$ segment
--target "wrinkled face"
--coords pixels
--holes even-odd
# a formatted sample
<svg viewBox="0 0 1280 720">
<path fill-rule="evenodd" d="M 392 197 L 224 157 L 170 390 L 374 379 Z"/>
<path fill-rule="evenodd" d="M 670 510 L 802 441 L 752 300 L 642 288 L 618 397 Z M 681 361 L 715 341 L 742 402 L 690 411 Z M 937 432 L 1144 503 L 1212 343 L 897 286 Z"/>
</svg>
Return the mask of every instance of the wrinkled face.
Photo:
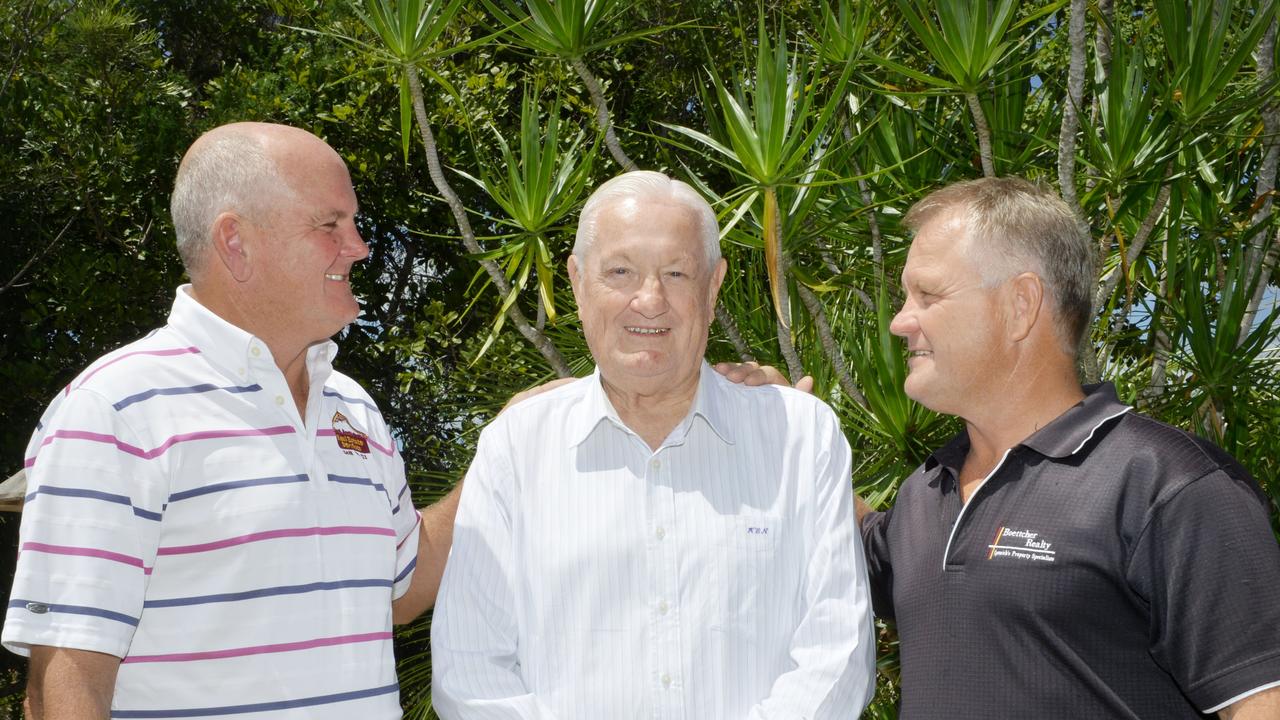
<svg viewBox="0 0 1280 720">
<path fill-rule="evenodd" d="M 902 277 L 905 302 L 890 324 L 890 331 L 907 341 L 909 373 L 903 388 L 908 396 L 935 411 L 962 416 L 976 404 L 988 402 L 999 389 L 1005 337 L 1000 329 L 1004 326 L 1003 286 L 985 288 L 977 264 L 967 251 L 967 221 L 956 211 L 943 211 L 921 227 L 910 247 Z"/>
<path fill-rule="evenodd" d="M 715 300 L 726 269 L 723 259 L 708 268 L 696 216 L 690 210 L 671 201 L 620 199 L 600 211 L 596 241 L 584 251 L 584 257 L 570 257 L 569 273 L 588 345 L 606 383 L 628 392 L 652 393 L 667 390 L 678 391 L 696 383 L 714 310 Z"/>
<path fill-rule="evenodd" d="M 358 316 L 360 308 L 350 288 L 349 274 L 353 265 L 368 256 L 368 248 L 357 231 L 354 219 L 358 206 L 347 170 L 339 157 L 321 143 L 325 152 L 315 152 L 309 157 L 281 162 L 282 172 L 295 190 L 291 199 L 286 192 L 262 224 L 254 227 L 261 247 L 267 250 L 257 258 L 255 275 L 260 274 L 255 292 L 259 313 L 276 327 L 293 336 L 301 335 L 308 343 L 318 342 L 335 334 Z"/>
</svg>

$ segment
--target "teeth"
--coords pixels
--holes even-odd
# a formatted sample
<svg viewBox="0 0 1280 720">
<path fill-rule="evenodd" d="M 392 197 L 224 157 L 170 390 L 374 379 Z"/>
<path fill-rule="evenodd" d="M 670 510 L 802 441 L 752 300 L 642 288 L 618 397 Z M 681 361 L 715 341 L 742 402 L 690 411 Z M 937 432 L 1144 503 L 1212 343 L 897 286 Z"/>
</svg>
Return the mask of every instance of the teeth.
<svg viewBox="0 0 1280 720">
<path fill-rule="evenodd" d="M 338 274 L 326 273 L 324 276 L 326 279 L 334 281 L 346 281 L 348 277 L 346 274 Z"/>
<path fill-rule="evenodd" d="M 652 328 L 630 327 L 626 329 L 631 333 L 654 335 L 666 333 L 667 328 Z"/>
</svg>

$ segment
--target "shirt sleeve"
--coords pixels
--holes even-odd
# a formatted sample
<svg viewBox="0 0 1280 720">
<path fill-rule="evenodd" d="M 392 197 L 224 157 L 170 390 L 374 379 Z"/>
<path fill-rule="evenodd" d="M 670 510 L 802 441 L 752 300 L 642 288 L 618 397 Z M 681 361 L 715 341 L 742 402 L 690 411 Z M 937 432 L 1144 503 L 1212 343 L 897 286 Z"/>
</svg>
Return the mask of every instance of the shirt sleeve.
<svg viewBox="0 0 1280 720">
<path fill-rule="evenodd" d="M 411 492 L 408 485 L 402 456 L 396 447 L 394 439 L 387 433 L 393 450 L 393 455 L 389 460 L 390 470 L 386 485 L 391 496 L 392 508 L 392 523 L 396 536 L 396 553 L 395 576 L 393 586 L 393 599 L 398 599 L 409 589 L 418 558 L 419 536 L 421 529 L 421 516 L 414 506 Z"/>
<path fill-rule="evenodd" d="M 1132 553 L 1128 574 L 1129 585 L 1150 604 L 1151 655 L 1169 672 L 1197 707 L 1208 714 L 1280 680 L 1280 605 L 1275 594 L 1280 585 L 1280 552 L 1258 491 L 1252 479 L 1231 476 L 1220 469 L 1187 484 L 1172 498 L 1155 507 Z"/>
<path fill-rule="evenodd" d="M 507 438 L 493 424 L 481 434 L 477 452 L 465 479 L 454 529 L 453 541 L 432 621 L 432 700 L 435 711 L 444 719 L 491 720 L 553 720 L 553 714 L 526 688 L 519 663 L 518 628 L 515 609 L 512 516 L 514 509 L 514 475 L 507 454 Z"/>
<path fill-rule="evenodd" d="M 832 412 L 825 405 L 819 407 L 813 435 L 817 451 L 813 505 L 812 548 L 804 575 L 803 595 L 806 608 L 792 637 L 790 654 L 795 666 L 777 678 L 767 698 L 749 712 L 749 719 L 821 720 L 853 717 L 867 705 L 875 688 L 875 638 L 864 557 L 853 510 L 850 448 Z"/>
<path fill-rule="evenodd" d="M 168 481 L 162 459 L 149 457 L 144 444 L 107 401 L 90 390 L 76 389 L 50 409 L 29 446 L 25 463 L 28 483 L 19 536 L 19 554 L 3 632 L 3 646 L 16 653 L 28 656 L 32 645 L 88 650 L 125 657 L 143 609 L 145 588 L 157 554 L 162 516 L 168 495 Z"/>
<path fill-rule="evenodd" d="M 895 616 L 893 606 L 893 571 L 888 543 L 889 526 L 892 516 L 892 508 L 886 511 L 872 511 L 863 516 L 860 527 L 860 534 L 864 549 L 873 608 L 876 616 L 888 620 L 893 620 Z"/>
</svg>

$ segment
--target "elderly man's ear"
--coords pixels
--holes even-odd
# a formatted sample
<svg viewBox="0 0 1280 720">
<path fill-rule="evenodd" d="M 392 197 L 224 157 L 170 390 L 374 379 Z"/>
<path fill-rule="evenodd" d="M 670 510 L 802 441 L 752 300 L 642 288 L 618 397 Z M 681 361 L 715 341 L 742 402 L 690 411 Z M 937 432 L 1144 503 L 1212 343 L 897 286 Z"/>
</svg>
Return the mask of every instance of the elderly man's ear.
<svg viewBox="0 0 1280 720">
<path fill-rule="evenodd" d="M 1010 342 L 1021 342 L 1031 335 L 1037 324 L 1043 308 L 1044 294 L 1043 280 L 1034 273 L 1024 272 L 1010 279 L 1009 284 L 1009 301 L 1008 330 Z"/>
<path fill-rule="evenodd" d="M 715 364 L 714 369 L 732 382 L 753 386 L 770 384 L 786 386 L 792 386 L 791 382 L 776 368 L 772 366 L 763 366 L 753 361 L 740 363 L 723 362 Z M 813 393 L 814 381 L 812 376 L 805 375 L 794 384 L 795 388 L 807 393 Z"/>
</svg>

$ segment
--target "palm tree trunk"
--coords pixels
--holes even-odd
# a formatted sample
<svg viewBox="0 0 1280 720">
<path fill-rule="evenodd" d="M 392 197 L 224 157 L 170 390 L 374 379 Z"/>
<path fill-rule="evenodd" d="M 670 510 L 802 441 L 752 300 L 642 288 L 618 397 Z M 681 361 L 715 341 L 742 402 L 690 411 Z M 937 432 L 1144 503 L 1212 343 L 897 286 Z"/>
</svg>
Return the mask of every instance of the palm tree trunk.
<svg viewBox="0 0 1280 720">
<path fill-rule="evenodd" d="M 979 143 L 980 159 L 983 171 L 984 177 L 995 177 L 991 135 L 991 130 L 977 94 L 973 93 L 966 93 L 965 96 L 972 114 Z"/>
<path fill-rule="evenodd" d="M 783 227 L 775 189 L 770 187 L 764 189 L 764 210 L 762 215 L 765 253 L 771 293 L 775 308 L 776 333 L 779 343 L 780 350 L 788 367 L 788 371 L 793 381 L 803 376 L 803 367 L 791 336 L 791 319 L 788 284 L 789 270 L 789 260 L 784 246 Z"/>
<path fill-rule="evenodd" d="M 440 162 L 437 148 L 426 113 L 422 87 L 416 68 L 411 64 L 403 66 L 409 86 L 414 111 L 427 159 L 429 173 L 435 186 L 450 207 L 461 234 L 464 246 L 470 254 L 479 254 L 483 252 L 470 225 L 463 204 L 444 176 Z M 570 377 L 572 372 L 561 354 L 545 334 L 534 328 L 516 305 L 512 304 L 506 311 L 507 316 L 522 335 L 536 347 L 560 377 Z M 510 294 L 511 287 L 505 275 L 493 260 L 482 260 L 481 264 L 504 299 Z"/>
<path fill-rule="evenodd" d="M 743 338 L 735 320 L 724 306 L 722 301 L 718 299 L 715 309 L 715 316 L 717 321 L 734 347 L 742 362 L 754 362 L 755 358 Z"/>
<path fill-rule="evenodd" d="M 1086 22 L 1087 0 L 1071 0 L 1071 5 L 1068 35 L 1071 49 L 1068 78 L 1067 96 L 1064 101 L 1063 116 L 1059 140 L 1058 169 L 1059 182 L 1062 198 L 1073 210 L 1079 210 L 1079 201 L 1075 185 L 1076 165 L 1075 153 L 1076 145 L 1076 134 L 1079 128 L 1079 111 L 1082 105 L 1086 67 Z"/>
<path fill-rule="evenodd" d="M 600 84 L 597 78 L 593 75 L 580 57 L 570 58 L 570 63 L 586 86 L 596 111 L 597 127 L 604 135 L 606 145 L 616 162 L 627 172 L 637 170 L 638 167 L 623 150 L 615 134 L 609 109 Z"/>
<path fill-rule="evenodd" d="M 1096 83 L 1100 85 L 1105 84 L 1109 76 L 1112 53 L 1112 36 L 1110 26 L 1114 19 L 1114 0 L 1098 0 L 1098 10 L 1100 17 L 1095 32 L 1095 57 L 1096 67 L 1094 75 Z M 1091 125 L 1096 128 L 1099 122 L 1100 104 L 1094 100 L 1090 108 Z M 1092 190 L 1095 185 L 1094 177 L 1088 177 L 1085 182 L 1086 192 Z"/>
<path fill-rule="evenodd" d="M 1257 278 L 1257 282 L 1242 319 L 1238 342 L 1244 342 L 1254 322 L 1280 251 L 1280 231 L 1268 248 L 1268 233 L 1260 227 L 1272 216 L 1274 204 L 1272 197 L 1274 193 L 1280 159 L 1280 104 L 1273 99 L 1261 109 L 1264 132 L 1263 146 L 1265 150 L 1262 163 L 1258 171 L 1255 198 L 1256 209 L 1251 223 L 1260 228 L 1246 254 L 1246 278 Z M 1274 61 L 1278 21 L 1274 19 L 1255 54 L 1259 84 L 1264 87 L 1274 80 L 1275 72 Z"/>
<path fill-rule="evenodd" d="M 1171 344 L 1167 324 L 1167 310 L 1158 316 L 1153 316 L 1152 322 L 1154 335 L 1152 374 L 1147 388 L 1142 393 L 1142 399 L 1149 408 L 1165 391 L 1167 382 L 1167 365 Z M 1167 306 L 1168 288 L 1168 243 L 1165 242 L 1162 253 L 1161 275 L 1156 296 L 1157 302 Z"/>
<path fill-rule="evenodd" d="M 811 289 L 798 283 L 798 292 L 810 315 L 813 319 L 819 336 L 821 348 L 831 365 L 838 381 L 845 393 L 864 409 L 868 407 L 868 403 L 852 379 L 839 347 L 834 339 L 823 305 Z"/>
</svg>

